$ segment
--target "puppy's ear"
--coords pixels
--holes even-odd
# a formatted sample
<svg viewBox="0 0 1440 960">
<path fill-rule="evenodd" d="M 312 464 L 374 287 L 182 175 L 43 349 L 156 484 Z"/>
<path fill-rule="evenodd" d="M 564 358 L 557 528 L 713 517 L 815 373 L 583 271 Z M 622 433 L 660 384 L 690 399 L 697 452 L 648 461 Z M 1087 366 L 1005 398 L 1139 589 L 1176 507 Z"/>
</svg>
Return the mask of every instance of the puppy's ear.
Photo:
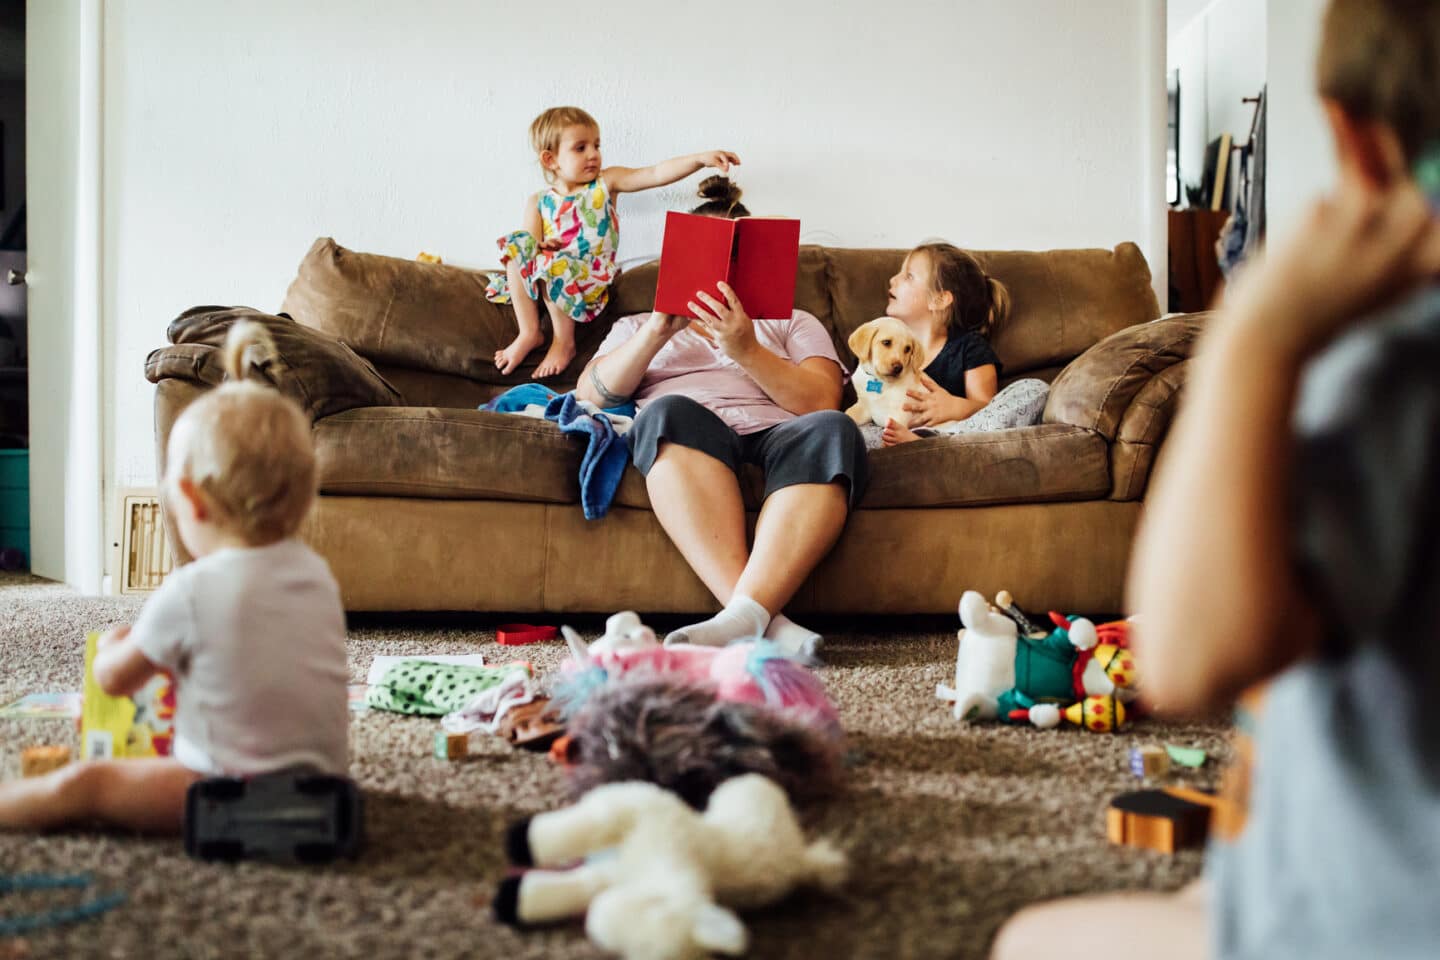
<svg viewBox="0 0 1440 960">
<path fill-rule="evenodd" d="M 858 327 L 850 336 L 847 344 L 858 359 L 868 362 L 869 354 L 872 343 L 878 332 L 878 321 L 872 320 Z"/>
<path fill-rule="evenodd" d="M 911 351 L 908 358 L 907 365 L 917 378 L 924 372 L 924 348 L 918 339 L 912 336 L 910 339 Z"/>
</svg>

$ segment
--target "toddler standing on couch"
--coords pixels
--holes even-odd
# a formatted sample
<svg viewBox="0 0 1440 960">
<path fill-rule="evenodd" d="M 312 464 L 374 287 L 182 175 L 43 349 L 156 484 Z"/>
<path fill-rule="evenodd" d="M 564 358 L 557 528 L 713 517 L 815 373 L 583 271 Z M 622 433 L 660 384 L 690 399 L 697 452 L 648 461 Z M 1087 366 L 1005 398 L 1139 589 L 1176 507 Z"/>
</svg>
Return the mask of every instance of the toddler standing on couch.
<svg viewBox="0 0 1440 960">
<path fill-rule="evenodd" d="M 242 381 L 245 349 L 253 348 L 279 362 L 262 326 L 243 322 L 231 326 L 224 350 L 228 382 L 197 399 L 177 420 L 169 439 L 164 487 L 168 517 L 195 560 L 171 572 L 132 626 L 116 628 L 102 637 L 93 666 L 96 681 L 110 695 L 131 695 L 161 670 L 172 674 L 178 691 L 172 757 L 79 762 L 40 777 L 0 784 L 0 828 L 47 829 L 90 820 L 151 832 L 176 833 L 182 828 L 186 789 L 199 778 L 214 775 L 250 776 L 293 767 L 342 776 L 348 769 L 348 716 L 344 613 L 337 584 L 324 560 L 294 537 L 316 494 L 316 467 L 309 422 L 296 404 L 270 387 Z"/>
<path fill-rule="evenodd" d="M 514 341 L 494 354 L 494 364 L 503 375 L 511 372 L 543 341 L 537 302 L 543 301 L 553 324 L 552 344 L 534 372 L 536 380 L 556 375 L 567 369 L 575 354 L 574 324 L 593 321 L 606 307 L 609 287 L 617 275 L 618 223 L 613 199 L 620 193 L 642 191 L 673 183 L 707 166 L 726 171 L 741 161 L 734 153 L 718 150 L 677 157 L 645 168 L 601 167 L 600 130 L 592 116 L 578 107 L 554 107 L 546 110 L 531 123 L 530 138 L 550 188 L 528 197 L 522 216 L 522 229 L 497 240 L 505 273 L 494 276 L 486 292 L 492 302 L 513 304 L 519 330 Z"/>
</svg>

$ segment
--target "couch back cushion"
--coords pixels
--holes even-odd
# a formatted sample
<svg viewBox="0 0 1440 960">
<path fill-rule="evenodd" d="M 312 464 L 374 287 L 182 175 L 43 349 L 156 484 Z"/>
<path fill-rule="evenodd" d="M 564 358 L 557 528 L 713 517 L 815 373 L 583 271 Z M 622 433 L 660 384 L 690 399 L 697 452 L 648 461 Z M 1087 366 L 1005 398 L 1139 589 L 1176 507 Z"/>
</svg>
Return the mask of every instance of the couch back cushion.
<svg viewBox="0 0 1440 960">
<path fill-rule="evenodd" d="M 511 375 L 501 375 L 493 364 L 493 354 L 515 337 L 516 323 L 512 308 L 486 300 L 487 272 L 352 251 L 327 238 L 319 238 L 307 252 L 286 294 L 282 310 L 301 323 L 344 340 L 360 353 L 379 364 L 460 376 L 488 384 L 507 386 L 528 381 L 544 352 L 536 351 Z M 577 348 L 586 359 L 603 338 L 601 323 L 577 324 Z M 573 378 L 584 362 L 569 369 Z"/>
<path fill-rule="evenodd" d="M 491 304 L 484 295 L 489 273 L 353 251 L 320 237 L 305 256 L 281 308 L 302 323 L 339 338 L 386 369 L 402 368 L 464 378 L 486 385 L 485 395 L 530 379 L 543 351 L 536 351 L 517 370 L 504 377 L 493 367 L 492 355 L 514 337 L 515 321 L 510 306 Z M 987 270 L 1010 287 L 1014 307 L 1011 319 L 993 339 L 1009 376 L 1061 366 L 1110 333 L 1160 315 L 1145 261 L 1137 246 L 1125 242 L 1111 251 L 1094 249 L 1033 252 L 975 252 Z M 828 248 L 810 245 L 801 247 L 795 305 L 814 314 L 826 326 L 843 361 L 853 362 L 846 340 L 857 326 L 884 313 L 888 282 L 904 259 L 904 250 Z M 612 289 L 609 307 L 594 323 L 577 325 L 577 357 L 564 376 L 546 382 L 559 390 L 570 389 L 616 317 L 651 310 L 659 267 L 653 262 L 623 272 Z M 426 405 L 445 399 L 442 381 L 427 382 Z M 473 390 L 456 391 L 455 406 L 468 406 Z"/>
</svg>

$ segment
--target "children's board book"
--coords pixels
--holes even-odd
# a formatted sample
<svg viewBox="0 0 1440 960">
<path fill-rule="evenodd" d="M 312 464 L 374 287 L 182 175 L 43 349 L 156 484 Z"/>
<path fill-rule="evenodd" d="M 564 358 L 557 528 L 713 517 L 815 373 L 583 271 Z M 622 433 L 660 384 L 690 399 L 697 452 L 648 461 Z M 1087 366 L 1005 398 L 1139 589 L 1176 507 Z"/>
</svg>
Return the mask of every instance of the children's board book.
<svg viewBox="0 0 1440 960">
<path fill-rule="evenodd" d="M 99 638 L 99 633 L 89 633 L 86 638 L 83 700 L 81 716 L 81 750 L 83 759 L 101 759 L 170 756 L 174 731 L 175 697 L 174 684 L 168 675 L 161 673 L 154 676 L 132 697 L 116 697 L 105 693 L 95 681 L 93 666 Z"/>
<path fill-rule="evenodd" d="M 679 316 L 695 316 L 686 304 L 695 299 L 698 290 L 724 301 L 716 286 L 721 280 L 731 285 L 749 317 L 781 320 L 792 315 L 798 263 L 800 221 L 782 218 L 750 218 L 727 219 L 671 211 L 667 214 L 655 302 L 656 311 Z"/>
</svg>

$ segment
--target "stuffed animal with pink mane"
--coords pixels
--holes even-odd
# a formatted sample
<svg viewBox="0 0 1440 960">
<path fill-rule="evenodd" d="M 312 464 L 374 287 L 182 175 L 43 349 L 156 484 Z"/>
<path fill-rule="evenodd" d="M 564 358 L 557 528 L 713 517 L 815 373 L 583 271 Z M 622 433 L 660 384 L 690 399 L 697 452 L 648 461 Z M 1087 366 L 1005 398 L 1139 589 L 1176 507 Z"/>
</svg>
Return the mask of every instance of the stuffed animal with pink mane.
<svg viewBox="0 0 1440 960">
<path fill-rule="evenodd" d="M 662 647 L 632 613 L 611 617 L 604 637 L 588 647 L 574 630 L 562 628 L 572 654 L 553 696 L 565 715 L 567 736 L 560 754 L 577 794 L 604 783 L 639 779 L 665 786 L 699 809 L 719 783 L 745 773 L 760 773 L 779 783 L 794 800 L 826 796 L 839 788 L 844 743 L 838 712 L 819 679 L 805 664 L 763 641 L 718 648 L 681 644 Z"/>
</svg>

